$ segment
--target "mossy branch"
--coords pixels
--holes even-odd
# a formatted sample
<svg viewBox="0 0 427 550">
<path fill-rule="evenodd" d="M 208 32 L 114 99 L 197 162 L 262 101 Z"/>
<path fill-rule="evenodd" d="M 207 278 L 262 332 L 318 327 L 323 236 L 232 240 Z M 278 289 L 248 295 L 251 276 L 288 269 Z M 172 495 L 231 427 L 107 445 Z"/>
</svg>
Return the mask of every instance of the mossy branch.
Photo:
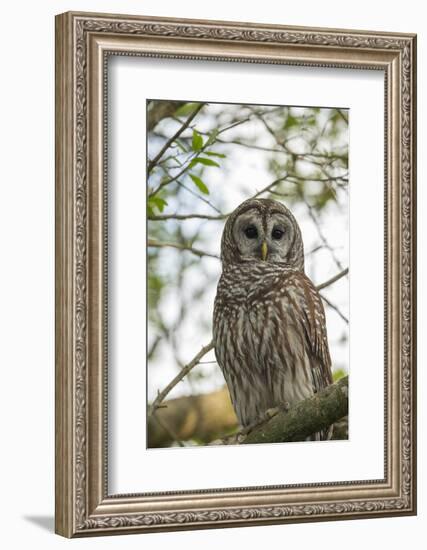
<svg viewBox="0 0 427 550">
<path fill-rule="evenodd" d="M 348 375 L 316 395 L 298 403 L 285 412 L 280 412 L 269 420 L 252 430 L 240 443 L 245 444 L 288 442 L 303 441 L 310 435 L 328 427 L 348 414 Z"/>
<path fill-rule="evenodd" d="M 344 440 L 348 438 L 347 407 L 348 376 L 347 376 L 314 397 L 301 402 L 290 409 L 288 413 L 280 413 L 248 434 L 239 432 L 217 439 L 221 434 L 234 432 L 237 427 L 237 421 L 226 386 L 209 394 L 181 397 L 165 401 L 156 408 L 156 412 L 148 418 L 148 447 L 169 446 L 175 442 L 197 440 L 202 444 L 221 445 L 251 443 L 267 443 L 303 440 L 312 433 L 328 426 L 334 424 L 332 439 Z"/>
</svg>

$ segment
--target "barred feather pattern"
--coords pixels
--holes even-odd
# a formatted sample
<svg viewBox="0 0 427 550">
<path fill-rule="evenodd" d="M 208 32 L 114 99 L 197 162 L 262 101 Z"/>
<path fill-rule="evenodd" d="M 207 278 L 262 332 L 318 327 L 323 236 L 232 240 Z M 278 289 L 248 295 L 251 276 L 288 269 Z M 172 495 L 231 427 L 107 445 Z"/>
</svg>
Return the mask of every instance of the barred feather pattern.
<svg viewBox="0 0 427 550">
<path fill-rule="evenodd" d="M 301 261 L 296 258 L 292 265 L 285 261 L 263 261 L 257 258 L 242 257 L 237 254 L 236 261 L 223 260 L 223 270 L 218 286 L 214 308 L 213 331 L 216 357 L 224 375 L 238 420 L 243 428 L 258 423 L 267 410 L 287 403 L 291 405 L 312 395 L 332 383 L 331 362 L 328 346 L 324 309 L 318 292 L 301 267 Z M 328 439 L 331 435 L 331 429 L 313 435 L 310 439 Z M 302 249 L 302 245 L 298 241 L 297 246 Z"/>
</svg>

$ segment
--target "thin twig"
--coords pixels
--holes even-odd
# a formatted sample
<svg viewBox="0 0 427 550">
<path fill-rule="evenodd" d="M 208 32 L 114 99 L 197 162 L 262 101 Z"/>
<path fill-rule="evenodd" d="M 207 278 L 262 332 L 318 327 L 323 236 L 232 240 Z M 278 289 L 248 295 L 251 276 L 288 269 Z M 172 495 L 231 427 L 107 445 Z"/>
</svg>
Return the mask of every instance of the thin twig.
<svg viewBox="0 0 427 550">
<path fill-rule="evenodd" d="M 312 221 L 315 226 L 319 236 L 324 246 L 329 252 L 331 255 L 333 260 L 338 268 L 338 269 L 342 270 L 343 268 L 342 264 L 336 256 L 334 249 L 330 245 L 324 234 L 318 219 L 313 210 L 312 206 L 305 201 L 306 206 L 310 217 Z"/>
<path fill-rule="evenodd" d="M 217 138 L 216 142 L 226 145 L 236 145 L 251 149 L 274 153 L 285 154 L 293 156 L 298 160 L 302 160 L 307 156 L 329 160 L 345 160 L 348 158 L 344 155 L 340 155 L 328 153 L 312 152 L 308 152 L 302 153 L 293 151 L 286 146 L 282 142 L 280 145 L 281 148 L 269 147 L 248 143 L 237 140 L 225 140 Z"/>
<path fill-rule="evenodd" d="M 309 251 L 305 253 L 305 255 L 306 257 L 311 255 L 315 253 L 324 248 L 324 245 L 322 244 L 316 246 Z"/>
<path fill-rule="evenodd" d="M 201 103 L 185 121 L 182 125 L 172 137 L 168 139 L 165 144 L 159 152 L 148 164 L 147 171 L 147 175 L 149 175 L 163 155 L 171 145 L 185 130 L 190 124 L 204 106 L 206 103 Z"/>
<path fill-rule="evenodd" d="M 158 423 L 167 433 L 171 439 L 171 440 L 175 442 L 181 447 L 185 447 L 184 443 L 180 440 L 179 439 L 177 435 L 158 415 L 154 413 L 153 417 Z M 157 410 L 164 407 L 159 405 L 156 410 Z"/>
<path fill-rule="evenodd" d="M 263 193 L 271 191 L 271 189 L 283 181 L 287 180 L 288 176 L 287 173 L 286 175 L 282 177 L 275 180 L 271 183 L 259 191 L 254 194 L 250 199 L 254 199 L 263 194 Z"/>
<path fill-rule="evenodd" d="M 192 253 L 197 256 L 201 257 L 205 256 L 214 258 L 218 260 L 220 256 L 206 252 L 188 245 L 178 243 L 166 242 L 155 241 L 151 239 L 147 239 L 147 246 L 152 247 L 158 248 L 167 247 L 175 248 L 181 250 L 186 250 Z"/>
<path fill-rule="evenodd" d="M 334 276 L 330 279 L 321 284 L 316 287 L 318 291 L 329 286 L 343 277 L 348 274 L 350 268 L 346 268 Z"/>
<path fill-rule="evenodd" d="M 221 211 L 207 199 L 203 197 L 185 185 L 180 181 L 177 181 L 177 184 L 191 194 L 203 202 L 204 202 L 214 210 L 220 215 L 222 215 Z"/>
<path fill-rule="evenodd" d="M 165 398 L 176 385 L 197 365 L 202 357 L 206 355 L 209 351 L 213 349 L 214 345 L 213 340 L 210 343 L 203 347 L 189 363 L 181 369 L 181 370 L 174 378 L 157 396 L 149 408 L 148 413 L 149 418 L 153 413 L 159 406 Z"/>
<path fill-rule="evenodd" d="M 255 112 L 258 118 L 273 138 L 278 146 L 282 148 L 285 152 L 297 159 L 308 157 L 316 157 L 324 159 L 329 161 L 342 160 L 347 160 L 347 155 L 331 155 L 327 153 L 325 154 L 313 151 L 305 153 L 298 153 L 293 151 L 287 146 L 286 141 L 281 141 L 278 137 L 276 133 L 273 129 L 260 114 Z M 315 161 L 310 160 L 311 163 Z"/>
<path fill-rule="evenodd" d="M 325 178 L 320 178 L 307 176 L 307 177 L 302 176 L 298 175 L 294 175 L 290 174 L 289 177 L 291 179 L 303 181 L 314 182 L 326 183 L 335 182 L 339 182 L 348 183 L 348 171 L 347 173 L 339 176 L 329 176 L 329 175 Z"/>
<path fill-rule="evenodd" d="M 348 126 L 348 119 L 342 111 L 341 109 L 336 109 L 336 111 L 339 115 L 344 121 Z"/>
<path fill-rule="evenodd" d="M 149 198 L 157 194 L 162 188 L 179 179 L 190 167 L 191 161 L 205 151 L 205 149 L 213 145 L 207 140 L 201 149 L 191 154 L 187 159 L 182 169 L 179 173 L 162 182 L 154 189 L 147 194 Z M 244 123 L 250 120 L 249 116 L 247 119 L 240 120 L 235 122 L 219 131 L 218 134 L 219 134 L 236 126 Z"/>
<path fill-rule="evenodd" d="M 163 221 L 172 219 L 179 220 L 195 219 L 216 220 L 222 220 L 228 217 L 228 214 L 223 214 L 215 216 L 200 214 L 168 214 L 164 215 L 152 215 L 147 217 L 151 221 Z"/>
<path fill-rule="evenodd" d="M 220 214 L 217 216 L 212 216 L 200 214 L 189 214 L 183 215 L 177 214 L 155 215 L 148 216 L 148 219 L 152 221 L 162 221 L 172 219 L 180 220 L 193 219 L 219 220 L 226 219 L 231 213 L 223 214 L 211 203 L 206 199 L 195 193 L 181 182 L 177 183 L 183 188 L 206 203 Z M 280 183 L 287 180 L 288 175 L 286 175 L 273 181 L 250 197 L 251 200 L 267 192 L 272 192 L 271 190 Z M 289 197 L 289 194 L 281 194 L 281 196 Z"/>
<path fill-rule="evenodd" d="M 349 324 L 349 320 L 348 319 L 340 310 L 340 309 L 327 298 L 322 294 L 320 294 L 321 297 L 327 305 L 337 313 L 346 324 Z"/>
<path fill-rule="evenodd" d="M 200 152 L 194 152 L 187 158 L 187 162 L 181 170 L 174 176 L 167 179 L 162 182 L 155 188 L 148 192 L 148 199 L 155 195 L 164 187 L 177 180 L 189 169 L 191 160 L 193 160 Z"/>
</svg>

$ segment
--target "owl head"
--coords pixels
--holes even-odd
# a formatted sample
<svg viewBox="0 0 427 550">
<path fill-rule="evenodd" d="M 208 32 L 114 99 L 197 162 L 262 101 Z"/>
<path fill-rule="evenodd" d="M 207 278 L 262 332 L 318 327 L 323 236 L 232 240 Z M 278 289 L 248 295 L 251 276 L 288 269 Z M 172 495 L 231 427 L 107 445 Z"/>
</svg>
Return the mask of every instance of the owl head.
<svg viewBox="0 0 427 550">
<path fill-rule="evenodd" d="M 279 263 L 298 270 L 304 271 L 304 256 L 302 236 L 298 223 L 289 209 L 279 202 L 271 199 L 249 199 L 236 208 L 229 217 L 224 227 L 221 244 L 221 258 L 224 266 L 249 261 L 263 261 L 273 263 Z"/>
</svg>

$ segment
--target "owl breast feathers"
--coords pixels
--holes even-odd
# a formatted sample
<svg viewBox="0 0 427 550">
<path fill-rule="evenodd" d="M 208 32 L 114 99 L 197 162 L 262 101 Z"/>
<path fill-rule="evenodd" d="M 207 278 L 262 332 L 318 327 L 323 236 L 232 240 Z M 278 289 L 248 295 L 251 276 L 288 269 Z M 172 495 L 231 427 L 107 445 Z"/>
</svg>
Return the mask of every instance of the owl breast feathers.
<svg viewBox="0 0 427 550">
<path fill-rule="evenodd" d="M 316 288 L 304 273 L 303 243 L 298 224 L 288 209 L 278 202 L 265 199 L 245 201 L 229 218 L 223 232 L 221 256 L 223 264 L 223 271 L 219 282 L 215 301 L 213 329 L 216 357 L 224 375 L 238 420 L 242 427 L 248 427 L 260 421 L 268 409 L 287 404 L 291 405 L 312 395 L 332 383 L 331 365 L 323 306 Z M 330 430 L 312 435 L 313 440 L 330 438 Z"/>
</svg>

